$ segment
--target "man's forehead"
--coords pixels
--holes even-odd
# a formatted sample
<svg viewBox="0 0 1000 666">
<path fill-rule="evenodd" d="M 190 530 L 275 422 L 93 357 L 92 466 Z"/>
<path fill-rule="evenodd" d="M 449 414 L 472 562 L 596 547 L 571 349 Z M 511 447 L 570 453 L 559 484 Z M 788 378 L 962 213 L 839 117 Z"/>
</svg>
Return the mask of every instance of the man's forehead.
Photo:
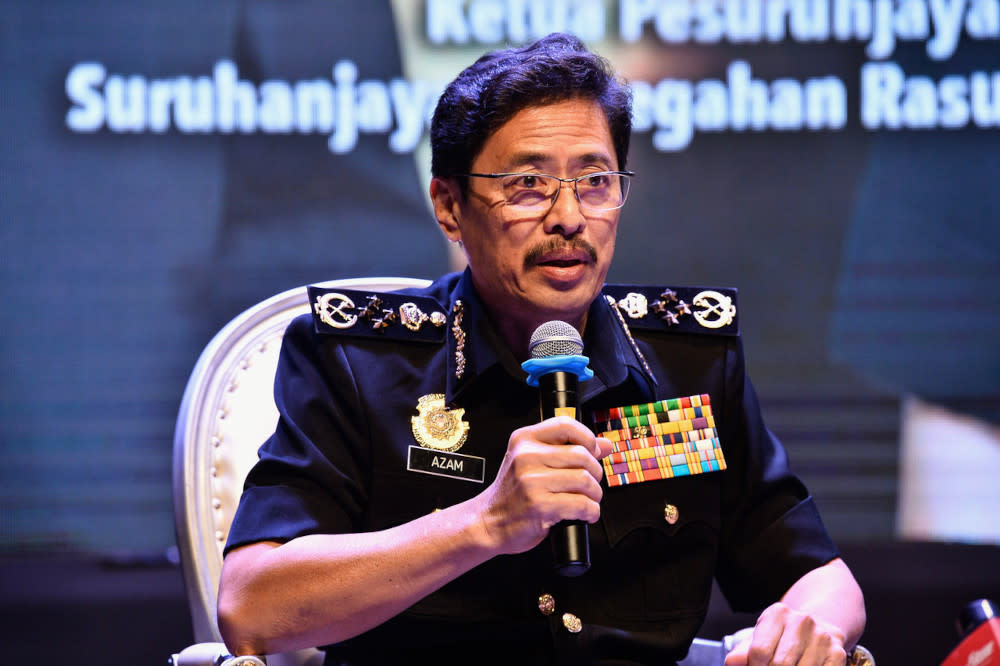
<svg viewBox="0 0 1000 666">
<path fill-rule="evenodd" d="M 615 151 L 609 125 L 604 111 L 596 101 L 585 99 L 572 99 L 554 103 L 525 107 L 495 130 L 487 139 L 480 155 L 502 162 L 498 166 L 505 169 L 517 166 L 533 166 L 542 167 L 566 164 L 573 165 L 599 164 L 611 167 L 616 163 Z"/>
</svg>

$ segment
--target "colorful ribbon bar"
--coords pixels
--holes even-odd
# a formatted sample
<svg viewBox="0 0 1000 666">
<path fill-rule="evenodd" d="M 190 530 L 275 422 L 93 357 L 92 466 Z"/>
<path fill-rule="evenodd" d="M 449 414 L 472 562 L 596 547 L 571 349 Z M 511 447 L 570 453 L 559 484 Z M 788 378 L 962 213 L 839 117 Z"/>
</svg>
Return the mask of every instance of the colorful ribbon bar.
<svg viewBox="0 0 1000 666">
<path fill-rule="evenodd" d="M 595 423 L 606 430 L 599 435 L 610 439 L 614 444 L 613 453 L 602 460 L 609 487 L 660 479 L 719 471 L 727 468 L 718 437 L 708 394 L 651 403 L 613 408 L 595 413 Z"/>
<path fill-rule="evenodd" d="M 627 442 L 631 440 L 639 440 L 649 437 L 669 437 L 672 443 L 679 441 L 689 441 L 693 439 L 701 439 L 714 436 L 715 421 L 712 417 L 648 425 L 638 425 L 627 428 L 610 429 L 605 431 L 602 435 L 615 442 Z M 710 431 L 714 434 L 703 435 L 701 431 Z"/>
<path fill-rule="evenodd" d="M 605 421 L 649 414 L 666 412 L 710 405 L 710 397 L 706 394 L 665 400 L 652 403 L 618 407 L 607 410 L 602 410 L 595 412 L 595 422 Z"/>
</svg>

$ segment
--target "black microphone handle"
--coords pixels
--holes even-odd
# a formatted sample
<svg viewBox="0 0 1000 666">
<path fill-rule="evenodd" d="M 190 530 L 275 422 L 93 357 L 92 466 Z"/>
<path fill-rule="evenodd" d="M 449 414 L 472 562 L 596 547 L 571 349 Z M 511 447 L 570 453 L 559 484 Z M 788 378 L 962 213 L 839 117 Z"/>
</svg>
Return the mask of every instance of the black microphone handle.
<svg viewBox="0 0 1000 666">
<path fill-rule="evenodd" d="M 549 538 L 553 553 L 554 566 L 558 574 L 569 577 L 579 576 L 590 568 L 589 536 L 587 523 L 579 520 L 559 522 L 550 529 Z M 538 377 L 540 412 L 542 420 L 567 412 L 562 410 L 572 409 L 571 417 L 578 419 L 579 403 L 577 391 L 578 379 L 575 374 L 562 371 L 554 371 Z"/>
</svg>

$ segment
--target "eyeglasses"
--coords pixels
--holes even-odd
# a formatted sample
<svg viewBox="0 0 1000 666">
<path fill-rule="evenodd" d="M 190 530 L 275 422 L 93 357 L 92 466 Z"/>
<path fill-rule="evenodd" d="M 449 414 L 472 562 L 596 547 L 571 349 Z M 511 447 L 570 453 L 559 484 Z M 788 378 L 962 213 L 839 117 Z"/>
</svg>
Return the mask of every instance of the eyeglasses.
<svg viewBox="0 0 1000 666">
<path fill-rule="evenodd" d="M 562 183 L 572 183 L 575 197 L 583 209 L 590 212 L 604 212 L 622 208 L 629 192 L 630 178 L 636 174 L 630 171 L 602 171 L 589 173 L 573 178 L 563 178 L 547 174 L 531 173 L 470 173 L 463 176 L 499 180 L 505 200 L 505 204 L 518 214 L 543 216 L 552 208 L 562 189 Z"/>
</svg>

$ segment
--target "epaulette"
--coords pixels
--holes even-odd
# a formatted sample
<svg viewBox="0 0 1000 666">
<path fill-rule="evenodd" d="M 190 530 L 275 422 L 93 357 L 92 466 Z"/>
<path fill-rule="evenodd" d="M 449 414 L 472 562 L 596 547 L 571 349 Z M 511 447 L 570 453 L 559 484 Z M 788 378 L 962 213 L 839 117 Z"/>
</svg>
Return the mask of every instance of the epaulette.
<svg viewBox="0 0 1000 666">
<path fill-rule="evenodd" d="M 739 335 L 736 299 L 737 291 L 732 288 L 664 287 L 646 285 L 609 285 L 604 286 L 603 293 L 608 302 L 615 308 L 630 328 L 680 333 L 704 333 L 718 335 Z"/>
<path fill-rule="evenodd" d="M 341 289 L 310 286 L 308 292 L 316 332 L 322 335 L 341 335 L 434 343 L 442 343 L 445 338 L 447 318 L 445 311 L 435 299 L 412 295 Z"/>
</svg>

